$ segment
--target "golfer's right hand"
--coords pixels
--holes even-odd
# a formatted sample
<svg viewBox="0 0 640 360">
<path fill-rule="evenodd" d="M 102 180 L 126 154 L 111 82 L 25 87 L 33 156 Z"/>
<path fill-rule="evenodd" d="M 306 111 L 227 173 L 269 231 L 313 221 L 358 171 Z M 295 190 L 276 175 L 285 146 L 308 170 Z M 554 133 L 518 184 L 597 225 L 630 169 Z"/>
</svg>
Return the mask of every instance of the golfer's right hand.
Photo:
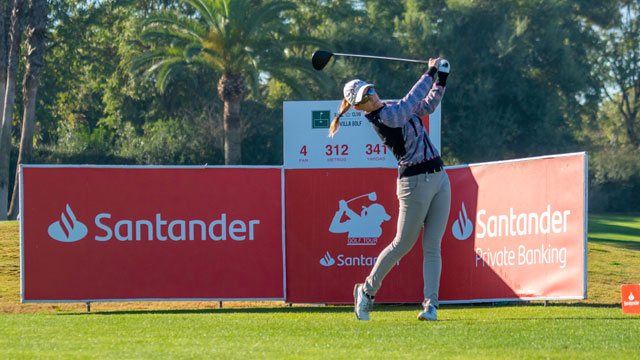
<svg viewBox="0 0 640 360">
<path fill-rule="evenodd" d="M 430 58 L 429 61 L 429 68 L 434 67 L 438 68 L 439 66 L 440 60 L 443 58 L 439 57 L 437 58 Z"/>
<path fill-rule="evenodd" d="M 342 200 L 340 200 L 339 203 L 339 209 L 344 211 L 344 210 L 348 209 L 348 207 L 346 201 Z"/>
</svg>

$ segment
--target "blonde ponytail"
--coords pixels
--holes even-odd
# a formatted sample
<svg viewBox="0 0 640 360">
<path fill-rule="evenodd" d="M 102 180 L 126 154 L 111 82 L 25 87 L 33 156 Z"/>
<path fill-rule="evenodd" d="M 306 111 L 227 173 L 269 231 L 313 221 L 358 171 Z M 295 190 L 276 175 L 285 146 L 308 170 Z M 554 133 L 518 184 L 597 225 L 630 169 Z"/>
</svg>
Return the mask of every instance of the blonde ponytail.
<svg viewBox="0 0 640 360">
<path fill-rule="evenodd" d="M 347 100 L 343 99 L 339 109 L 339 113 L 338 114 L 332 121 L 329 132 L 329 137 L 333 137 L 338 130 L 340 126 L 340 120 L 341 116 L 349 110 L 351 106 Z"/>
</svg>

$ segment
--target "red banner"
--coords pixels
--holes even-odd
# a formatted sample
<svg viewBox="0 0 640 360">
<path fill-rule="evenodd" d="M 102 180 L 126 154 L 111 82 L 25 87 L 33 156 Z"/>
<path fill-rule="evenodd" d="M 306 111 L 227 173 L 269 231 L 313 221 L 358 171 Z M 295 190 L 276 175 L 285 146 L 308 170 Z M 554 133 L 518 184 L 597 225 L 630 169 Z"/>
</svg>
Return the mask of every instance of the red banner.
<svg viewBox="0 0 640 360">
<path fill-rule="evenodd" d="M 465 302 L 516 299 L 580 299 L 586 296 L 585 176 L 586 155 L 582 153 L 562 156 L 447 168 L 452 188 L 451 212 L 442 244 L 443 265 L 440 293 L 441 302 Z M 285 171 L 286 197 L 286 236 L 287 302 L 351 303 L 353 283 L 364 281 L 380 252 L 395 236 L 398 204 L 395 192 L 396 169 L 294 169 Z M 376 298 L 377 302 L 422 302 L 422 250 L 419 242 L 389 274 Z M 350 211 L 344 211 L 345 203 Z"/>
<path fill-rule="evenodd" d="M 46 167 L 24 166 L 22 170 L 22 301 L 54 301 L 172 299 L 284 299 L 282 219 L 282 169 L 274 168 L 70 167 Z"/>
<path fill-rule="evenodd" d="M 364 281 L 382 248 L 394 239 L 398 209 L 395 184 L 398 169 L 302 169 L 298 170 L 285 170 L 286 243 L 287 301 L 311 303 L 338 303 L 351 301 L 353 283 Z M 412 286 L 406 286 L 410 279 L 404 279 L 408 274 L 415 279 L 421 278 L 421 253 L 412 250 L 386 278 L 383 287 L 376 297 L 377 301 L 400 302 L 421 297 L 422 287 L 415 280 Z M 346 202 L 351 214 L 340 211 L 340 201 Z"/>
</svg>

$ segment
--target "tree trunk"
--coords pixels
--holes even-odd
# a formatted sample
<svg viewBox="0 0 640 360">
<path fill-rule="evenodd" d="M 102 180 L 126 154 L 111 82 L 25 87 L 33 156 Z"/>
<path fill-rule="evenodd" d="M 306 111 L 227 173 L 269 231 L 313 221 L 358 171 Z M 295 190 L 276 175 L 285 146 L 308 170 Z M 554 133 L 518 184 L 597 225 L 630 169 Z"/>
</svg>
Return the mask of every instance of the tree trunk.
<svg viewBox="0 0 640 360">
<path fill-rule="evenodd" d="M 1 113 L 4 108 L 4 104 L 6 88 L 7 68 L 9 49 L 8 45 L 9 43 L 8 38 L 9 34 L 11 14 L 12 8 L 7 0 L 0 0 L 0 73 L 0 126 L 2 123 L 2 118 Z M 1 127 L 0 129 L 0 135 L 2 132 Z"/>
<path fill-rule="evenodd" d="M 242 134 L 240 112 L 240 103 L 244 98 L 247 88 L 244 78 L 239 74 L 223 74 L 218 83 L 218 94 L 220 99 L 224 101 L 224 145 L 225 165 L 236 165 L 241 164 L 242 160 L 241 150 Z"/>
<path fill-rule="evenodd" d="M 241 153 L 242 148 L 241 143 L 242 139 L 240 121 L 240 101 L 224 101 L 224 126 L 225 138 L 224 147 L 225 165 L 240 165 L 242 160 Z"/>
<path fill-rule="evenodd" d="M 45 41 L 47 13 L 47 7 L 46 0 L 30 0 L 30 18 L 29 25 L 27 29 L 27 61 L 23 83 L 23 101 L 24 107 L 22 132 L 19 153 L 16 170 L 16 174 L 9 211 L 7 215 L 9 219 L 15 220 L 19 212 L 19 188 L 20 165 L 31 162 L 35 124 L 36 101 L 45 48 Z"/>
<path fill-rule="evenodd" d="M 0 130 L 0 220 L 6 220 L 6 214 L 8 202 L 9 168 L 10 162 L 11 139 L 13 110 L 15 97 L 15 84 L 19 62 L 19 58 L 23 25 L 23 0 L 13 0 L 13 4 L 11 22 L 9 54 L 8 58 L 7 81 L 6 90 L 2 120 L 2 127 Z"/>
</svg>

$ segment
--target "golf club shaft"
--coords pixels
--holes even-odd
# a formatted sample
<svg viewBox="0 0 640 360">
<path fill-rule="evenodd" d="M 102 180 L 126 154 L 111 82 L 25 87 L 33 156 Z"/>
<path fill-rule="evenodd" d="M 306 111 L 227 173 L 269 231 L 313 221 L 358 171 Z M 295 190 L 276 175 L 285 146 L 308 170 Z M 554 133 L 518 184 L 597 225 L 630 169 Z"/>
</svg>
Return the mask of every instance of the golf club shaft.
<svg viewBox="0 0 640 360">
<path fill-rule="evenodd" d="M 345 202 L 348 203 L 355 200 L 369 195 L 370 194 L 364 194 L 366 195 L 362 195 L 351 199 Z"/>
<path fill-rule="evenodd" d="M 375 195 L 375 193 L 369 193 L 370 194 L 366 194 L 358 196 L 347 201 L 345 202 L 348 203 L 357 199 L 367 196 L 371 196 L 373 194 Z"/>
<path fill-rule="evenodd" d="M 333 55 L 340 56 L 358 57 L 365 58 L 369 58 L 385 60 L 402 61 L 407 62 L 420 63 L 427 64 L 430 62 L 427 60 L 420 60 L 403 58 L 387 57 L 380 56 L 366 55 L 355 54 L 339 53 L 333 53 Z"/>
</svg>

